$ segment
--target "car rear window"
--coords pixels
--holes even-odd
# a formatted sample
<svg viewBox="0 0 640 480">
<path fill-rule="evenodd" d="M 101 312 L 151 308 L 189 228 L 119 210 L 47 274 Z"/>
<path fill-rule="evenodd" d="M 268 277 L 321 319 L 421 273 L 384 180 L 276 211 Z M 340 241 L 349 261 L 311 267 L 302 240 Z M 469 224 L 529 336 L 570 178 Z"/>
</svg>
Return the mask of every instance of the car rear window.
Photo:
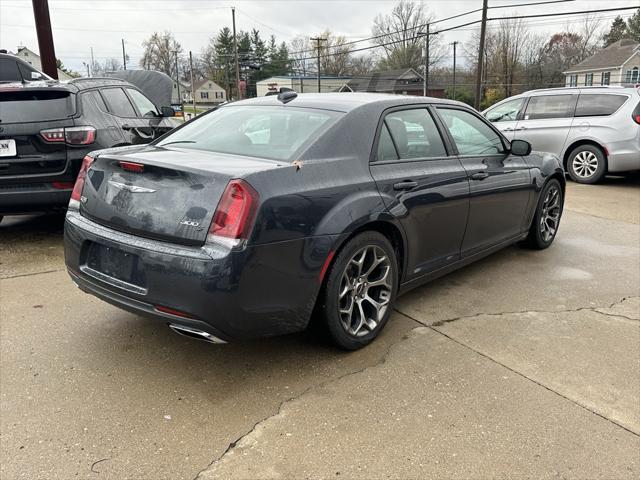
<svg viewBox="0 0 640 480">
<path fill-rule="evenodd" d="M 45 90 L 23 89 L 25 90 L 7 91 L 3 91 L 0 95 L 0 120 L 1 124 L 16 123 L 41 122 L 47 121 L 65 119 L 75 114 L 75 105 L 74 96 L 69 91 L 59 90 Z"/>
<path fill-rule="evenodd" d="M 304 145 L 308 144 L 342 116 L 340 112 L 292 107 L 266 106 L 228 106 L 203 116 L 163 138 L 157 145 L 162 146 L 174 145 L 181 148 L 187 148 L 279 160 L 292 160 L 292 156 Z"/>
<path fill-rule="evenodd" d="M 602 94 L 581 94 L 578 100 L 575 115 L 576 117 L 595 116 L 607 116 L 616 112 L 626 101 L 628 97 L 624 95 Z"/>
<path fill-rule="evenodd" d="M 22 77 L 18 69 L 17 63 L 15 60 L 7 58 L 0 58 L 0 82 L 22 82 Z"/>
</svg>

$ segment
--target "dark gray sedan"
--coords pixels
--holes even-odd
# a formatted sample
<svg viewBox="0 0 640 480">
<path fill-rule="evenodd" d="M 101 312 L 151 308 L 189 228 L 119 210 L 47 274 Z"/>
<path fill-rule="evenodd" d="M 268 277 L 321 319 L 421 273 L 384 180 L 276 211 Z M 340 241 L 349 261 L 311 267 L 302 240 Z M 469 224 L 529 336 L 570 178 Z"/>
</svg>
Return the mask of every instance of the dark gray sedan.
<svg viewBox="0 0 640 480">
<path fill-rule="evenodd" d="M 548 247 L 556 236 L 562 212 L 565 184 L 562 166 L 555 155 L 532 152 L 529 143 L 519 140 L 511 142 L 474 110 L 461 103 L 437 99 L 369 94 L 284 94 L 228 104 L 192 120 L 149 145 L 99 151 L 86 157 L 75 186 L 65 224 L 65 253 L 68 272 L 81 289 L 119 307 L 162 320 L 178 333 L 214 342 L 287 333 L 306 329 L 312 317 L 320 319 L 338 346 L 352 350 L 368 344 L 382 331 L 398 295 L 521 240 L 537 250 Z"/>
</svg>

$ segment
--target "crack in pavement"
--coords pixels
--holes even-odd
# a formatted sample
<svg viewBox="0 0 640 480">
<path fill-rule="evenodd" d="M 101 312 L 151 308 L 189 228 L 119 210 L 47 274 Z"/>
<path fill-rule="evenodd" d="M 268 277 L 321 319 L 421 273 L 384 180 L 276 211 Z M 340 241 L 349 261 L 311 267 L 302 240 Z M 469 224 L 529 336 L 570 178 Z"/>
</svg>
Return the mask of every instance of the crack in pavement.
<svg viewBox="0 0 640 480">
<path fill-rule="evenodd" d="M 531 313 L 544 313 L 548 314 L 576 312 L 585 311 L 589 311 L 607 316 L 614 316 L 624 318 L 635 322 L 639 320 L 616 313 L 607 313 L 600 310 L 611 309 L 627 300 L 638 298 L 638 296 L 632 295 L 624 297 L 620 300 L 613 303 L 607 306 L 581 307 L 571 309 L 553 310 L 530 310 L 499 312 L 484 312 L 471 315 L 462 316 L 439 320 L 432 323 L 427 323 L 413 317 L 408 313 L 406 313 L 397 308 L 393 309 L 398 313 L 426 327 L 439 327 L 452 322 L 476 318 L 484 316 L 492 316 L 515 315 Z"/>
<path fill-rule="evenodd" d="M 4 280 L 16 278 L 25 277 L 44 274 L 65 271 L 65 269 L 55 269 L 53 270 L 49 270 L 36 272 L 21 274 L 12 275 L 8 276 L 4 276 L 0 277 L 0 280 Z"/>
<path fill-rule="evenodd" d="M 517 375 L 551 392 L 577 406 L 621 428 L 637 437 L 640 437 L 640 433 L 633 430 L 627 427 L 589 407 L 565 395 L 517 370 L 503 363 L 463 342 L 458 340 L 436 328 L 443 325 L 429 324 L 425 324 L 407 314 L 395 310 L 400 314 L 422 325 L 443 336 L 461 346 L 466 348 L 488 360 L 497 364 Z M 520 313 L 554 313 L 571 312 L 587 310 L 592 310 L 589 308 L 581 308 L 577 309 L 548 312 L 529 311 L 521 312 L 514 312 L 515 314 Z M 497 316 L 510 314 L 507 312 L 500 314 L 482 314 L 459 318 L 474 318 L 482 315 Z M 610 308 L 630 298 L 638 298 L 634 296 L 625 297 L 621 300 L 613 303 Z M 594 307 L 597 308 L 608 308 L 606 307 Z"/>
<path fill-rule="evenodd" d="M 223 460 L 225 456 L 229 453 L 244 439 L 253 433 L 260 425 L 282 413 L 284 406 L 289 403 L 301 398 L 311 392 L 350 376 L 360 374 L 371 368 L 374 368 L 385 363 L 391 349 L 409 338 L 411 333 L 418 328 L 425 328 L 418 322 L 419 326 L 411 329 L 398 340 L 389 344 L 389 345 L 382 354 L 379 360 L 360 369 L 345 373 L 336 377 L 308 387 L 298 394 L 281 401 L 275 413 L 266 416 L 255 423 L 250 429 L 228 445 L 224 452 L 212 461 L 204 468 L 197 473 L 193 480 L 197 480 L 203 473 L 210 469 L 217 463 Z"/>
</svg>

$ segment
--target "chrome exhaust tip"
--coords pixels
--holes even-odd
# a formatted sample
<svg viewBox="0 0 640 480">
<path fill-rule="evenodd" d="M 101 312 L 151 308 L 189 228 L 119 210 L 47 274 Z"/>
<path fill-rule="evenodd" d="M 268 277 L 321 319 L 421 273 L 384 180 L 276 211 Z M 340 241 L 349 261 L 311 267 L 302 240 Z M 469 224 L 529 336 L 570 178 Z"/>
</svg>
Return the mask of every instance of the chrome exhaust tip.
<svg viewBox="0 0 640 480">
<path fill-rule="evenodd" d="M 218 344 L 223 344 L 227 343 L 227 342 L 207 332 L 186 326 L 177 324 L 169 324 L 169 328 L 176 333 L 184 336 L 211 343 Z"/>
</svg>

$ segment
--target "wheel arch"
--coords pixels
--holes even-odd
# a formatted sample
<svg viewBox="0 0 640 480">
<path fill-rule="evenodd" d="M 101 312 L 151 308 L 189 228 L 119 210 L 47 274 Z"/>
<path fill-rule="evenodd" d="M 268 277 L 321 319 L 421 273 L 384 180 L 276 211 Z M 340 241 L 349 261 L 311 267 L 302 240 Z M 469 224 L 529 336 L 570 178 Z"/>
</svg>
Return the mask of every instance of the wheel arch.
<svg viewBox="0 0 640 480">
<path fill-rule="evenodd" d="M 565 150 L 563 157 L 563 166 L 566 172 L 568 169 L 568 163 L 569 157 L 572 151 L 576 148 L 583 145 L 590 145 L 597 148 L 601 150 L 605 159 L 605 169 L 608 165 L 608 152 L 606 148 L 598 142 L 594 140 L 590 139 L 580 139 L 572 142 Z"/>
</svg>

